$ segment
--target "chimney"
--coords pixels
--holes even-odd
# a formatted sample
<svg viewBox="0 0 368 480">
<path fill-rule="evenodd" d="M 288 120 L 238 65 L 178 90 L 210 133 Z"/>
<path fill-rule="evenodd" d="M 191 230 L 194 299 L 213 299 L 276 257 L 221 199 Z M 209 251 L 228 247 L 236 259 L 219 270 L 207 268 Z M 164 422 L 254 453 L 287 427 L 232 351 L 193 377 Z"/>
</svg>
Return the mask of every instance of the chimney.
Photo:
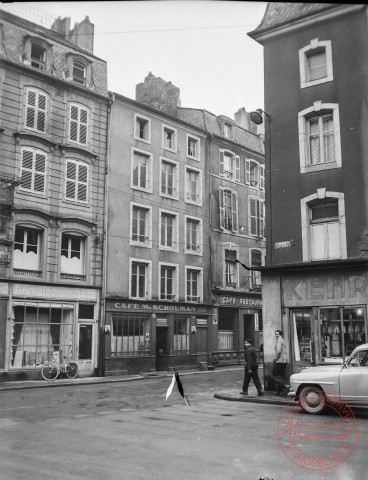
<svg viewBox="0 0 368 480">
<path fill-rule="evenodd" d="M 66 17 L 64 18 L 58 17 L 53 23 L 51 27 L 51 29 L 58 33 L 63 35 L 65 39 L 66 38 L 68 37 L 70 30 L 70 17 Z"/>
<path fill-rule="evenodd" d="M 237 124 L 243 128 L 251 132 L 252 133 L 257 134 L 258 132 L 257 125 L 253 123 L 250 119 L 250 113 L 246 111 L 244 107 L 242 107 L 234 114 L 234 118 Z"/>
<path fill-rule="evenodd" d="M 136 87 L 136 101 L 143 103 L 171 115 L 176 116 L 177 114 L 177 107 L 181 106 L 180 95 L 180 89 L 175 86 L 170 82 L 165 81 L 159 77 L 155 77 L 150 71 L 143 83 L 137 84 Z"/>
<path fill-rule="evenodd" d="M 94 35 L 94 24 L 90 22 L 89 18 L 87 15 L 84 20 L 80 23 L 76 23 L 72 31 L 71 29 L 68 39 L 70 41 L 76 45 L 80 48 L 90 53 L 93 53 Z"/>
</svg>

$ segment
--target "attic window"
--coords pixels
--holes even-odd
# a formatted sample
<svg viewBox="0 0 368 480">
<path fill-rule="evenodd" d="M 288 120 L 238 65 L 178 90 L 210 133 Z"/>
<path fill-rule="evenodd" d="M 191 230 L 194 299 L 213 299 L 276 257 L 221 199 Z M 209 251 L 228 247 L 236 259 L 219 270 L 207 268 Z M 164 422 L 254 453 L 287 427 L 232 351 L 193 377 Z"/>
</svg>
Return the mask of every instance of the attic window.
<svg viewBox="0 0 368 480">
<path fill-rule="evenodd" d="M 73 81 L 81 85 L 85 85 L 86 75 L 86 69 L 85 65 L 78 61 L 73 61 L 73 72 L 72 77 Z"/>
<path fill-rule="evenodd" d="M 36 43 L 32 43 L 31 46 L 31 66 L 38 69 L 43 70 L 47 69 L 46 68 L 46 49 L 42 46 Z"/>
<path fill-rule="evenodd" d="M 47 71 L 50 69 L 51 51 L 51 45 L 42 39 L 37 37 L 25 37 L 24 49 L 23 60 L 24 65 L 31 67 L 38 70 Z"/>
<path fill-rule="evenodd" d="M 225 138 L 230 138 L 231 136 L 231 125 L 228 123 L 224 123 L 224 134 Z"/>
</svg>

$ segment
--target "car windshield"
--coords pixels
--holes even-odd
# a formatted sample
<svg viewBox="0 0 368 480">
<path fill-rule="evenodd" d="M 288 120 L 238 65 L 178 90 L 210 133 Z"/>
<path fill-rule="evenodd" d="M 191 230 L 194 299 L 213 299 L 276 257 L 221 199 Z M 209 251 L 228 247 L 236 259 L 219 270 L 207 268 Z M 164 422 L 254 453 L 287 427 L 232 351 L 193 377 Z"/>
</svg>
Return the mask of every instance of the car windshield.
<svg viewBox="0 0 368 480">
<path fill-rule="evenodd" d="M 349 367 L 364 367 L 368 366 L 368 350 L 363 350 L 357 352 L 349 359 L 347 363 Z"/>
</svg>

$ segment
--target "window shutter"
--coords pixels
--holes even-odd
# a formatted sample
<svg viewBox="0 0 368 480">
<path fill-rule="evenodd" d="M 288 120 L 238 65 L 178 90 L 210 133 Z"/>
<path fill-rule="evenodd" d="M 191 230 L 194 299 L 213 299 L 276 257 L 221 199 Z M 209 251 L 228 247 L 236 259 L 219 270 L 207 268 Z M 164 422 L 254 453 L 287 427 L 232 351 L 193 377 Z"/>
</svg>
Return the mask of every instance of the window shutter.
<svg viewBox="0 0 368 480">
<path fill-rule="evenodd" d="M 219 169 L 219 175 L 224 175 L 224 151 L 222 150 L 220 150 L 220 154 Z"/>
<path fill-rule="evenodd" d="M 46 159 L 45 155 L 39 154 L 41 153 L 36 153 L 35 166 L 34 190 L 43 193 L 45 190 L 45 175 Z"/>
<path fill-rule="evenodd" d="M 253 235 L 257 235 L 257 224 L 256 205 L 256 200 L 252 198 L 250 200 L 250 234 Z"/>
<path fill-rule="evenodd" d="M 245 164 L 246 169 L 245 174 L 245 181 L 246 185 L 250 185 L 250 161 L 246 159 Z"/>
<path fill-rule="evenodd" d="M 87 183 L 88 171 L 87 166 L 83 165 L 79 165 L 78 174 L 78 181 L 79 179 L 78 187 L 78 195 L 77 199 L 80 201 L 84 201 L 84 203 L 87 199 Z"/>
<path fill-rule="evenodd" d="M 66 190 L 66 197 L 70 199 L 75 199 L 76 195 L 76 164 L 72 162 L 67 162 L 67 169 Z"/>
<path fill-rule="evenodd" d="M 237 197 L 236 193 L 232 192 L 232 229 L 233 231 L 237 231 L 238 229 L 238 223 L 237 204 Z"/>
<path fill-rule="evenodd" d="M 78 108 L 75 106 L 71 106 L 70 115 L 70 140 L 74 141 L 78 141 Z"/>
<path fill-rule="evenodd" d="M 239 182 L 240 182 L 240 158 L 239 156 L 235 156 L 235 180 Z"/>
<path fill-rule="evenodd" d="M 260 231 L 259 233 L 261 237 L 264 237 L 265 231 L 265 206 L 264 202 L 260 201 Z"/>
<path fill-rule="evenodd" d="M 22 181 L 21 188 L 24 189 L 32 189 L 32 178 L 33 156 L 33 152 L 28 150 L 23 150 L 22 160 L 22 164 L 21 173 Z"/>
<path fill-rule="evenodd" d="M 80 113 L 80 129 L 79 142 L 83 144 L 87 144 L 87 129 L 88 113 L 86 109 L 81 108 Z"/>
<path fill-rule="evenodd" d="M 38 96 L 38 101 L 37 122 L 37 130 L 41 132 L 44 132 L 46 127 L 46 111 L 47 97 L 43 94 L 39 93 Z"/>
<path fill-rule="evenodd" d="M 26 127 L 30 128 L 34 128 L 35 126 L 36 103 L 36 92 L 28 89 L 27 96 L 26 118 Z"/>
<path fill-rule="evenodd" d="M 220 203 L 220 228 L 224 229 L 225 227 L 225 215 L 224 196 L 224 192 L 223 188 L 220 187 L 219 191 Z"/>
<path fill-rule="evenodd" d="M 260 165 L 260 190 L 264 190 L 265 188 L 265 167 L 264 165 Z"/>
</svg>

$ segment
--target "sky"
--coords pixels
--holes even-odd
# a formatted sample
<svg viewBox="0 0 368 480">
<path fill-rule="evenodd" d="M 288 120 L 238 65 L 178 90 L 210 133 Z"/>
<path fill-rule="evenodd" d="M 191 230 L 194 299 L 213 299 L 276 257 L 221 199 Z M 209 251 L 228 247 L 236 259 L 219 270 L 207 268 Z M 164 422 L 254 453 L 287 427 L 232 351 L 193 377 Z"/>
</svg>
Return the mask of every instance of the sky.
<svg viewBox="0 0 368 480">
<path fill-rule="evenodd" d="M 135 99 L 135 85 L 142 82 L 149 72 L 156 76 L 171 82 L 180 89 L 181 105 L 185 107 L 205 109 L 217 115 L 225 115 L 233 119 L 236 111 L 243 106 L 248 112 L 262 107 L 264 103 L 263 86 L 263 47 L 247 36 L 247 32 L 255 29 L 262 19 L 266 6 L 266 2 L 202 0 L 148 0 L 144 1 L 58 2 L 15 2 L 17 7 L 62 17 L 71 16 L 71 26 L 87 17 L 95 24 L 94 54 L 108 62 L 108 90 Z"/>
</svg>

